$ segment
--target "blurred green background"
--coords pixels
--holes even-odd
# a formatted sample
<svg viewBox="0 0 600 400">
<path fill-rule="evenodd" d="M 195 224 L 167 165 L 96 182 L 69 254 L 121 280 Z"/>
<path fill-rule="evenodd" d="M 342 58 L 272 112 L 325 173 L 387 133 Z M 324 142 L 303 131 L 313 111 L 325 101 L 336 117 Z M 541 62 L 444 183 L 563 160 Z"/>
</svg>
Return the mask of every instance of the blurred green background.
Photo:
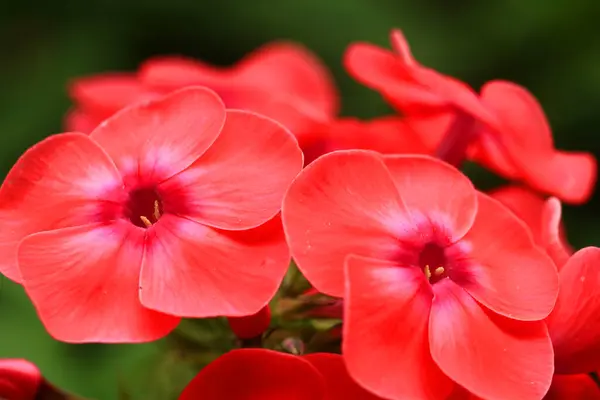
<svg viewBox="0 0 600 400">
<path fill-rule="evenodd" d="M 72 77 L 112 70 L 133 70 L 145 58 L 158 54 L 182 54 L 224 65 L 232 63 L 263 43 L 276 39 L 290 39 L 305 44 L 323 59 L 333 72 L 343 97 L 343 115 L 373 117 L 390 111 L 378 95 L 360 86 L 346 75 L 341 65 L 342 54 L 349 43 L 361 40 L 388 46 L 388 31 L 394 26 L 403 29 L 417 58 L 424 64 L 460 78 L 478 88 L 487 80 L 500 78 L 512 80 L 528 87 L 541 101 L 553 126 L 558 147 L 591 151 L 600 157 L 600 112 L 600 30 L 597 24 L 600 2 L 592 0 L 506 0 L 502 1 L 462 0 L 221 0 L 147 0 L 143 2 L 103 1 L 33 0 L 20 2 L 4 2 L 0 15 L 0 42 L 3 54 L 0 64 L 0 170 L 4 175 L 20 154 L 30 145 L 49 134 L 61 132 L 61 118 L 69 106 L 64 84 Z M 37 363 L 48 378 L 58 385 L 96 399 L 117 399 L 117 386 L 156 351 L 156 345 L 67 345 L 55 342 L 45 333 L 30 304 L 19 287 L 3 279 L 0 291 L 0 357 L 25 357 Z M 584 207 L 566 207 L 565 216 L 570 241 L 577 247 L 600 243 L 600 199 L 596 196 Z M 474 179 L 484 188 L 498 183 L 482 171 L 473 171 Z"/>
</svg>

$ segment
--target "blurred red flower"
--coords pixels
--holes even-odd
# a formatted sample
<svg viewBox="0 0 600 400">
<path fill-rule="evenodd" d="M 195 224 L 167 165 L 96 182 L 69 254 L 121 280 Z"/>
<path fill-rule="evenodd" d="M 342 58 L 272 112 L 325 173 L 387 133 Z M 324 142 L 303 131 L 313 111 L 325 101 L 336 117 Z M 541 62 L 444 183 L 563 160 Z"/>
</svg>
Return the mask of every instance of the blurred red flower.
<svg viewBox="0 0 600 400">
<path fill-rule="evenodd" d="M 550 128 L 540 104 L 527 90 L 511 82 L 499 81 L 488 82 L 482 89 L 480 97 L 466 84 L 421 65 L 413 58 L 407 42 L 400 31 L 394 30 L 391 36 L 395 53 L 363 42 L 350 46 L 346 53 L 345 64 L 350 74 L 362 83 L 380 92 L 391 104 L 404 113 L 410 126 L 421 135 L 430 148 L 437 148 L 438 156 L 455 165 L 462 161 L 467 153 L 485 166 L 507 178 L 524 182 L 536 190 L 556 196 L 569 203 L 583 203 L 590 197 L 597 175 L 595 158 L 590 153 L 558 151 L 554 147 Z"/>
<path fill-rule="evenodd" d="M 105 74 L 77 79 L 70 84 L 69 93 L 76 105 L 68 115 L 65 122 L 68 130 L 89 133 L 102 121 L 124 107 L 136 102 L 154 98 L 188 86 L 206 86 L 217 92 L 224 101 L 228 109 L 241 109 L 256 112 L 272 118 L 283 124 L 294 133 L 303 147 L 315 128 L 333 120 L 339 108 L 337 91 L 328 70 L 315 55 L 301 46 L 293 43 L 280 42 L 265 45 L 230 67 L 217 67 L 195 60 L 182 57 L 155 57 L 144 62 L 136 73 L 127 74 L 119 73 Z"/>
<path fill-rule="evenodd" d="M 189 384 L 182 393 L 178 400 L 194 400 L 198 399 L 209 400 L 331 400 L 376 400 L 380 398 L 368 392 L 353 381 L 350 377 L 339 354 L 321 353 L 310 354 L 302 357 L 264 349 L 238 349 L 225 354 L 204 368 Z"/>
<path fill-rule="evenodd" d="M 0 399 L 13 400 L 34 400 L 42 383 L 43 379 L 39 370 L 35 365 L 28 361 L 23 359 L 0 359 Z"/>
<path fill-rule="evenodd" d="M 553 308 L 558 290 L 557 273 L 549 257 L 535 245 L 526 226 L 499 202 L 475 190 L 468 178 L 449 165 L 427 156 L 385 156 L 369 151 L 336 151 L 320 158 L 305 168 L 290 187 L 283 202 L 282 219 L 292 254 L 300 269 L 316 289 L 326 294 L 344 298 L 344 319 L 343 353 L 350 375 L 366 388 L 382 397 L 393 399 L 439 399 L 448 396 L 457 382 L 479 396 L 490 399 L 539 399 L 549 388 L 553 371 L 553 355 L 551 342 L 543 320 Z"/>
<path fill-rule="evenodd" d="M 285 191 L 302 166 L 302 154 L 293 136 L 280 125 L 267 118 L 243 111 L 227 111 L 215 92 L 202 88 L 188 88 L 156 100 L 139 104 L 118 113 L 103 123 L 89 135 L 67 133 L 51 136 L 29 149 L 10 171 L 0 191 L 0 212 L 4 226 L 0 238 L 1 271 L 8 277 L 22 283 L 50 334 L 59 340 L 73 342 L 139 342 L 157 339 L 172 330 L 180 320 L 176 317 L 240 316 L 254 313 L 264 307 L 276 291 L 287 268 L 289 256 L 278 214 Z"/>
</svg>

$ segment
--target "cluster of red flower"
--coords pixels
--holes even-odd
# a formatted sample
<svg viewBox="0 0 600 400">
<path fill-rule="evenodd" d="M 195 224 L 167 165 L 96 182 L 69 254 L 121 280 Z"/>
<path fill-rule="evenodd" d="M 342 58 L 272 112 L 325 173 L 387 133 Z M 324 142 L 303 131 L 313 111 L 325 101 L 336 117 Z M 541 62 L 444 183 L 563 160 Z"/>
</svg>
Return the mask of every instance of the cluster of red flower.
<svg viewBox="0 0 600 400">
<path fill-rule="evenodd" d="M 343 320 L 341 353 L 287 354 L 264 348 L 232 350 L 204 368 L 182 393 L 180 399 L 396 399 L 600 399 L 600 393 L 590 374 L 600 369 L 600 249 L 592 247 L 573 252 L 563 236 L 560 200 L 577 205 L 589 199 L 596 180 L 596 161 L 590 154 L 556 151 L 542 108 L 528 91 L 512 82 L 489 81 L 479 94 L 463 83 L 417 63 L 400 31 L 393 31 L 391 52 L 368 44 L 352 44 L 345 55 L 346 68 L 357 80 L 381 93 L 400 114 L 369 121 L 337 117 L 338 97 L 326 71 L 310 53 L 294 44 L 269 44 L 232 68 L 220 69 L 182 58 L 149 59 L 136 74 L 113 74 L 76 80 L 70 90 L 76 105 L 65 121 L 71 132 L 51 136 L 24 152 L 0 188 L 0 272 L 23 286 L 51 336 L 65 342 L 146 342 L 166 336 L 183 318 L 230 317 L 231 328 L 240 338 L 260 336 L 270 323 L 269 303 L 277 291 L 292 259 L 316 292 L 339 299 L 337 308 L 327 310 Z M 519 184 L 483 194 L 457 168 L 470 159 Z M 18 385 L 40 385 L 39 371 L 21 362 L 10 360 L 1 368 L 6 393 L 16 393 Z M 31 398 L 24 390 L 20 396 L 0 393 L 12 399 Z"/>
</svg>

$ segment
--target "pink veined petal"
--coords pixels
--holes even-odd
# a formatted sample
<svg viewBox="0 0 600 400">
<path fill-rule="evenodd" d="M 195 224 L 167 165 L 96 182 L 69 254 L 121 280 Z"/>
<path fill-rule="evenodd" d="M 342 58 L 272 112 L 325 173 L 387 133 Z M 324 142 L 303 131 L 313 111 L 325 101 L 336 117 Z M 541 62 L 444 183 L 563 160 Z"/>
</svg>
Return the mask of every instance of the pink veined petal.
<svg viewBox="0 0 600 400">
<path fill-rule="evenodd" d="M 269 302 L 277 290 L 287 269 L 290 259 L 289 253 L 278 216 L 260 227 L 245 231 L 222 231 L 179 217 L 166 214 L 148 231 L 146 251 L 143 263 L 140 282 L 140 298 L 143 306 L 163 312 L 184 317 L 244 316 L 256 313 Z"/>
<path fill-rule="evenodd" d="M 252 348 L 233 350 L 223 355 L 202 369 L 196 377 L 189 383 L 180 396 L 178 400 L 325 400 L 329 400 L 325 395 L 325 382 L 320 373 L 307 361 L 300 357 L 271 350 Z"/>
<path fill-rule="evenodd" d="M 549 391 L 544 398 L 544 400 L 600 400 L 600 390 L 594 380 L 588 374 L 564 375 L 555 374 Z"/>
<path fill-rule="evenodd" d="M 495 312 L 510 318 L 525 321 L 541 320 L 547 316 L 554 306 L 558 292 L 558 277 L 556 268 L 547 254 L 539 247 L 534 244 L 533 238 L 526 225 L 501 203 L 482 193 L 479 193 L 479 208 L 474 224 L 458 245 L 465 248 L 469 258 L 458 261 L 457 269 L 462 269 L 462 276 L 454 280 L 478 301 Z"/>
<path fill-rule="evenodd" d="M 451 242 L 455 242 L 465 235 L 473 223 L 477 212 L 477 193 L 473 185 L 468 178 L 455 168 L 432 157 L 411 155 L 391 155 L 384 157 L 385 162 L 392 175 L 394 182 L 407 209 L 415 221 L 429 220 L 440 221 L 442 225 L 447 227 L 452 236 L 448 238 Z"/>
<path fill-rule="evenodd" d="M 167 179 L 188 167 L 210 147 L 219 135 L 225 121 L 225 108 L 220 98 L 209 89 L 198 87 L 189 87 L 153 101 L 138 103 L 121 111 L 105 121 L 91 133 L 90 137 L 99 144 L 111 157 L 125 178 L 131 180 L 137 184 L 155 184 Z"/>
<path fill-rule="evenodd" d="M 380 155 L 371 151 L 350 150 L 330 153 L 321 157 L 306 167 L 293 182 L 284 199 L 282 211 L 283 223 L 291 253 L 299 268 L 316 289 L 332 296 L 344 297 L 344 263 L 347 255 L 352 254 L 384 259 L 394 257 L 398 249 L 398 235 L 408 229 L 413 229 L 392 178 Z"/>
<path fill-rule="evenodd" d="M 552 345 L 545 325 L 542 321 L 526 322 L 511 320 L 484 309 L 465 291 L 449 279 L 445 279 L 433 285 L 434 295 L 429 328 L 429 337 L 433 359 L 445 374 L 477 396 L 490 400 L 521 399 L 541 399 L 549 388 L 554 370 Z"/>
<path fill-rule="evenodd" d="M 556 368 L 559 373 L 567 374 L 586 373 L 600 369 L 600 249 L 595 247 L 587 247 L 576 252 L 567 262 L 560 271 L 560 289 L 558 298 L 555 308 L 547 320 L 548 328 L 553 341 L 556 355 Z"/>
<path fill-rule="evenodd" d="M 34 305 L 42 322 L 50 334 L 57 340 L 74 343 L 91 342 L 118 343 L 123 342 L 149 342 L 165 336 L 178 325 L 179 319 L 143 308 L 138 297 L 139 276 L 144 246 L 144 231 L 131 225 L 128 221 L 118 220 L 110 224 L 96 224 L 33 234 L 22 240 L 18 250 L 18 260 L 23 279 L 23 285 Z"/>
<path fill-rule="evenodd" d="M 24 153 L 9 172 L 0 189 L 0 216 L 2 223 L 0 234 L 0 271 L 9 278 L 17 282 L 21 280 L 16 261 L 18 243 L 29 234 L 59 228 L 84 225 L 95 222 L 114 219 L 118 210 L 116 203 L 123 199 L 124 193 L 122 180 L 114 165 L 101 148 L 82 133 L 65 133 L 52 136 L 38 143 Z"/>
<path fill-rule="evenodd" d="M 310 362 L 321 374 L 326 382 L 327 394 L 327 400 L 382 400 L 382 398 L 377 396 L 357 384 L 349 375 L 342 356 L 338 354 L 326 353 L 312 353 L 303 356 L 302 358 Z"/>
<path fill-rule="evenodd" d="M 279 212 L 285 192 L 294 178 L 302 170 L 303 160 L 302 152 L 292 134 L 273 120 L 249 112 L 228 110 L 225 125 L 219 137 L 205 154 L 187 169 L 161 184 L 160 188 L 166 195 L 163 200 L 166 211 L 221 229 L 234 230 L 243 230 L 258 226 L 271 218 Z"/>
<path fill-rule="evenodd" d="M 342 353 L 351 377 L 368 390 L 382 397 L 395 400 L 410 399 L 443 399 L 453 390 L 454 383 L 444 375 L 432 360 L 429 347 L 427 330 L 432 297 L 431 289 L 425 276 L 419 268 L 399 266 L 391 262 L 348 256 L 346 267 L 346 285 Z"/>
<path fill-rule="evenodd" d="M 324 113 L 329 116 L 335 116 L 339 109 L 338 94 L 334 84 L 333 78 L 327 68 L 317 56 L 299 44 L 288 42 L 274 42 L 265 45 L 253 52 L 234 67 L 232 76 L 235 86 L 255 86 L 272 93 L 283 92 L 302 99 Z"/>
</svg>

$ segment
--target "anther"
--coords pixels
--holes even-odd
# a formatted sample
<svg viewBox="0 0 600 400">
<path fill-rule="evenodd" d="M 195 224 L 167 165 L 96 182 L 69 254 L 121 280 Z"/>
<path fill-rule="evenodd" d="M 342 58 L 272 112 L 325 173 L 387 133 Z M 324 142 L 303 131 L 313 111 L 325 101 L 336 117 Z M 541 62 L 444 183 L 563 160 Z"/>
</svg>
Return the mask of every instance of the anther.
<svg viewBox="0 0 600 400">
<path fill-rule="evenodd" d="M 144 216 L 140 216 L 140 220 L 143 222 L 147 229 L 148 228 L 152 226 L 152 225 L 151 221 L 146 217 Z"/>
<path fill-rule="evenodd" d="M 438 276 L 442 275 L 445 271 L 444 267 L 440 266 L 434 270 L 433 275 Z"/>
<path fill-rule="evenodd" d="M 158 200 L 155 200 L 154 203 L 154 210 L 153 215 L 156 221 L 158 221 L 159 220 L 161 216 L 159 208 L 159 204 Z"/>
<path fill-rule="evenodd" d="M 424 267 L 424 271 L 426 278 L 429 280 L 432 276 L 429 264 Z M 436 270 L 437 272 L 437 269 Z"/>
</svg>

